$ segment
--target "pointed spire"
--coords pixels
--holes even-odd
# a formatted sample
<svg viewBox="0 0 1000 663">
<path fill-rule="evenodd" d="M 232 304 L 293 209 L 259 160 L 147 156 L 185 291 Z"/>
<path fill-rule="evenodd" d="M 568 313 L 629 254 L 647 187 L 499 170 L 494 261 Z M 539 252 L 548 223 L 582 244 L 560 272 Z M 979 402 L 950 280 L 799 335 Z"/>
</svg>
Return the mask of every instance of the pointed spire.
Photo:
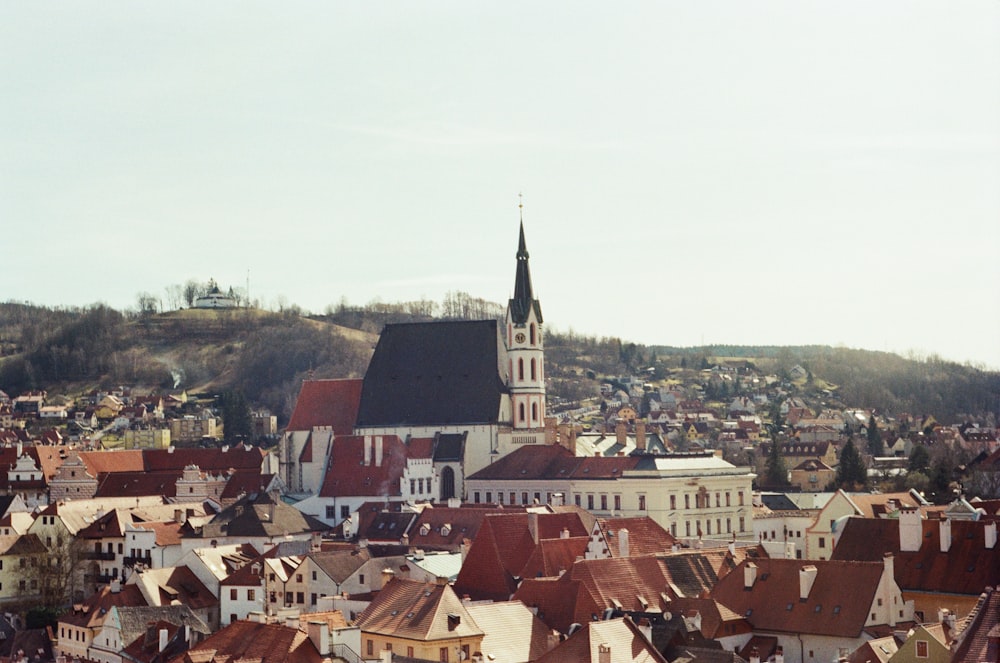
<svg viewBox="0 0 1000 663">
<path fill-rule="evenodd" d="M 528 262 L 529 256 L 526 245 L 523 222 L 523 203 L 521 203 L 519 193 L 519 208 L 520 222 L 518 250 L 516 256 L 517 261 L 516 270 L 514 294 L 509 303 L 512 321 L 516 324 L 521 324 L 527 321 L 529 312 L 534 308 L 538 322 L 542 322 L 539 302 L 533 298 L 533 293 Z"/>
</svg>

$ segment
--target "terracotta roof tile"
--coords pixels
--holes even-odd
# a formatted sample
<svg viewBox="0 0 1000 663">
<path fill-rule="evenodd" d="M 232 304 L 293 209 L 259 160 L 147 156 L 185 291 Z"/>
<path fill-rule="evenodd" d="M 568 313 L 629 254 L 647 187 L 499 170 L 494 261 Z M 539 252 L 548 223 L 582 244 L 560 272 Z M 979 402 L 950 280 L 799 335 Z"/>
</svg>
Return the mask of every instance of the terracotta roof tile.
<svg viewBox="0 0 1000 663">
<path fill-rule="evenodd" d="M 331 427 L 336 435 L 348 435 L 352 433 L 359 409 L 363 379 L 336 379 L 334 380 L 309 380 L 303 381 L 287 430 L 306 431 L 318 427 Z"/>
<path fill-rule="evenodd" d="M 367 496 L 401 496 L 400 482 L 406 462 L 407 452 L 405 444 L 395 435 L 382 435 L 383 452 L 381 465 L 376 465 L 371 445 L 375 444 L 374 436 L 357 436 L 349 435 L 335 438 L 332 445 L 330 464 L 319 493 L 320 497 Z M 364 465 L 365 445 L 369 446 L 369 463 Z"/>
<path fill-rule="evenodd" d="M 239 620 L 222 629 L 193 647 L 182 655 L 172 659 L 169 663 L 192 663 L 196 662 L 231 663 L 250 661 L 257 663 L 320 663 L 324 660 L 304 631 L 277 624 L 264 624 Z"/>
<path fill-rule="evenodd" d="M 448 584 L 426 583 L 394 578 L 379 591 L 369 606 L 357 616 L 355 623 L 365 633 L 388 634 L 398 637 L 422 641 L 481 636 L 483 632 L 473 620 L 461 601 Z M 457 615 L 461 618 L 456 624 L 450 615 Z"/>
</svg>

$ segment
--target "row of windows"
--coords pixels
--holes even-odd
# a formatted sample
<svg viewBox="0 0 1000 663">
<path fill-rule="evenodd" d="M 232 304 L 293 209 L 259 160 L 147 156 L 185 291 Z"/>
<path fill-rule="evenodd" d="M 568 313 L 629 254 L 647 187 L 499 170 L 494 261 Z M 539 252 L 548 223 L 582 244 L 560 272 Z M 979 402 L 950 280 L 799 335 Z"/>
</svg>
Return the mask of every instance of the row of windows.
<svg viewBox="0 0 1000 663">
<path fill-rule="evenodd" d="M 714 529 L 712 519 L 688 521 L 684 522 L 684 536 L 688 537 L 697 536 L 708 536 L 732 533 L 732 519 L 727 517 L 725 520 L 725 532 L 723 532 L 723 521 L 720 517 L 714 520 Z M 745 518 L 741 516 L 738 519 L 738 532 L 745 532 Z M 671 533 L 674 537 L 678 537 L 678 527 L 677 523 L 671 523 Z"/>
<path fill-rule="evenodd" d="M 326 519 L 333 520 L 337 518 L 337 510 L 335 505 L 328 505 L 325 507 Z M 349 505 L 341 505 L 340 510 L 340 519 L 347 519 L 350 515 L 350 509 Z"/>
<path fill-rule="evenodd" d="M 531 421 L 535 422 L 539 422 L 538 407 L 537 401 L 531 404 Z M 519 422 L 526 422 L 526 408 L 524 403 L 520 403 L 518 409 L 518 418 Z"/>
<path fill-rule="evenodd" d="M 497 504 L 526 505 L 530 503 L 542 503 L 542 492 L 536 492 L 531 495 L 533 502 L 529 502 L 529 492 L 523 490 L 520 494 L 520 503 L 517 499 L 518 493 L 513 491 L 506 493 L 500 491 L 496 492 Z M 591 511 L 598 508 L 602 511 L 609 511 L 609 494 L 586 494 L 586 508 Z M 473 491 L 473 499 L 474 503 L 481 503 L 483 494 L 487 504 L 494 503 L 492 491 Z M 696 508 L 710 508 L 710 502 L 708 494 L 695 494 Z M 613 509 L 620 511 L 622 507 L 622 496 L 618 494 L 611 494 Z M 647 508 L 646 496 L 641 494 L 637 496 L 637 509 L 644 512 Z M 677 510 L 677 496 L 672 494 L 669 498 L 671 510 Z M 583 507 L 583 498 L 582 494 L 576 494 L 574 498 L 575 506 Z M 725 506 L 732 507 L 731 491 L 725 491 Z M 715 507 L 721 507 L 722 493 L 718 491 L 715 495 Z M 737 492 L 737 502 L 740 507 L 744 505 L 744 492 Z M 690 509 L 690 495 L 684 494 L 684 509 Z M 553 494 L 549 492 L 544 494 L 546 503 L 551 503 Z M 505 495 L 510 499 L 505 503 Z"/>
<path fill-rule="evenodd" d="M 446 663 L 449 661 L 449 647 L 439 647 L 439 662 Z M 460 650 L 459 659 L 464 661 L 469 659 L 470 653 L 470 648 L 468 644 L 462 644 Z M 366 645 L 367 657 L 375 657 L 375 642 L 371 639 L 366 639 Z M 411 646 L 407 646 L 407 651 L 406 656 L 410 658 L 414 658 L 414 648 Z M 382 651 L 392 651 L 393 647 L 391 642 L 386 642 Z"/>
</svg>

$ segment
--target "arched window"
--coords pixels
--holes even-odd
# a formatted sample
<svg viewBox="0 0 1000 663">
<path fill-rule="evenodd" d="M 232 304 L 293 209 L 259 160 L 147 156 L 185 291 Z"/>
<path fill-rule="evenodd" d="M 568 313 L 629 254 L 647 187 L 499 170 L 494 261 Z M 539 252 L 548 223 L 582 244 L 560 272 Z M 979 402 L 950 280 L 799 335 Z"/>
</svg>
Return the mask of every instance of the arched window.
<svg viewBox="0 0 1000 663">
<path fill-rule="evenodd" d="M 538 404 L 536 403 L 532 403 L 532 420 L 536 422 L 538 421 Z"/>
<path fill-rule="evenodd" d="M 524 363 L 523 358 L 519 358 L 518 363 L 518 380 L 524 380 Z"/>
<path fill-rule="evenodd" d="M 530 343 L 535 346 L 536 343 L 536 326 L 533 322 L 530 326 Z"/>
<path fill-rule="evenodd" d="M 524 420 L 525 422 L 525 407 L 524 403 L 520 403 L 519 406 L 519 421 L 523 422 Z"/>
<path fill-rule="evenodd" d="M 530 361 L 530 372 L 531 380 L 534 381 L 537 379 L 536 374 L 536 362 L 533 357 Z"/>
</svg>

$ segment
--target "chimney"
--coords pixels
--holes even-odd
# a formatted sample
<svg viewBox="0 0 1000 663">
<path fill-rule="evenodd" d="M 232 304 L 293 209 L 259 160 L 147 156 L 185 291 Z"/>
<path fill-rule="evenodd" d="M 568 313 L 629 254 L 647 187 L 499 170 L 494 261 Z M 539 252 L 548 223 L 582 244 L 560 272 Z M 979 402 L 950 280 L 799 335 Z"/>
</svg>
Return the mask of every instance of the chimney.
<svg viewBox="0 0 1000 663">
<path fill-rule="evenodd" d="M 651 623 L 649 619 L 645 617 L 642 617 L 637 625 L 638 628 L 648 642 L 652 643 L 652 628 Z"/>
<path fill-rule="evenodd" d="M 617 444 L 622 445 L 626 444 L 627 434 L 626 423 L 623 421 L 619 421 L 616 426 L 615 429 L 616 440 Z"/>
<path fill-rule="evenodd" d="M 370 444 L 371 440 L 371 436 L 365 436 L 363 440 L 363 465 L 367 466 L 371 464 L 371 449 Z"/>
<path fill-rule="evenodd" d="M 903 507 L 899 512 L 899 530 L 900 552 L 914 552 L 919 551 L 921 545 L 922 535 L 922 527 L 921 514 L 918 508 L 914 507 Z"/>
<path fill-rule="evenodd" d="M 558 493 L 553 493 L 551 501 L 551 505 L 558 507 L 564 506 L 565 499 L 564 498 L 564 494 L 560 492 L 556 492 Z"/>
<path fill-rule="evenodd" d="M 646 451 L 646 425 L 644 420 L 640 419 L 637 420 L 635 425 L 636 443 L 636 448 L 641 451 Z"/>
<path fill-rule="evenodd" d="M 381 588 L 384 588 L 394 577 L 394 572 L 388 568 L 384 568 L 381 573 L 381 579 L 382 581 Z"/>
<path fill-rule="evenodd" d="M 110 586 L 110 593 L 116 594 L 121 592 L 121 580 L 116 578 L 111 581 Z"/>
<path fill-rule="evenodd" d="M 537 544 L 539 540 L 538 523 L 538 513 L 527 513 L 528 517 L 528 528 L 534 543 Z"/>
<path fill-rule="evenodd" d="M 749 663 L 761 663 L 761 660 L 758 648 L 754 646 L 751 650 L 749 657 Z"/>
<path fill-rule="evenodd" d="M 629 541 L 629 531 L 625 528 L 621 528 L 618 533 L 618 539 L 619 557 L 626 558 L 630 556 Z"/>
<path fill-rule="evenodd" d="M 566 539 L 570 538 L 570 532 L 567 527 L 566 529 L 565 526 L 560 532 L 560 539 Z"/>
<path fill-rule="evenodd" d="M 179 524 L 183 524 L 185 521 L 185 515 L 184 510 L 180 509 L 174 509 L 174 521 Z"/>
<path fill-rule="evenodd" d="M 391 663 L 392 661 L 393 653 L 391 649 L 385 649 L 380 651 L 380 663 Z"/>
<path fill-rule="evenodd" d="M 744 585 L 745 589 L 751 589 L 754 587 L 757 577 L 758 566 L 751 561 L 744 566 Z"/>
<path fill-rule="evenodd" d="M 939 523 L 940 527 L 940 550 L 943 554 L 949 552 L 952 543 L 951 526 L 951 521 L 943 516 Z"/>
<path fill-rule="evenodd" d="M 447 501 L 447 508 L 461 508 L 461 499 L 457 497 L 450 497 Z"/>
<path fill-rule="evenodd" d="M 774 663 L 784 663 L 783 647 L 779 645 L 776 649 L 774 657 Z"/>
<path fill-rule="evenodd" d="M 382 463 L 383 455 L 383 436 L 375 436 L 375 466 L 380 467 Z"/>
<path fill-rule="evenodd" d="M 552 445 L 557 443 L 560 438 L 560 431 L 557 425 L 557 417 L 545 417 L 543 423 L 544 424 L 545 438 L 544 443 L 547 445 Z"/>
<path fill-rule="evenodd" d="M 996 546 L 998 538 L 997 533 L 997 524 L 995 520 L 985 523 L 984 529 L 985 545 L 986 549 L 994 549 Z"/>
<path fill-rule="evenodd" d="M 598 648 L 598 663 L 611 663 L 611 649 L 610 645 L 606 643 L 601 643 Z"/>
<path fill-rule="evenodd" d="M 328 622 L 316 620 L 307 622 L 307 634 L 320 655 L 324 657 L 330 655 L 330 631 Z"/>
<path fill-rule="evenodd" d="M 568 442 L 569 438 L 570 425 L 567 423 L 563 423 L 558 426 L 558 441 L 560 445 L 564 447 L 569 448 Z"/>
<path fill-rule="evenodd" d="M 163 652 L 167 646 L 169 640 L 169 636 L 167 628 L 161 628 L 158 632 L 158 652 Z"/>
<path fill-rule="evenodd" d="M 799 572 L 800 599 L 805 601 L 808 597 L 817 575 L 817 568 L 813 565 L 808 565 L 801 568 Z"/>
</svg>

